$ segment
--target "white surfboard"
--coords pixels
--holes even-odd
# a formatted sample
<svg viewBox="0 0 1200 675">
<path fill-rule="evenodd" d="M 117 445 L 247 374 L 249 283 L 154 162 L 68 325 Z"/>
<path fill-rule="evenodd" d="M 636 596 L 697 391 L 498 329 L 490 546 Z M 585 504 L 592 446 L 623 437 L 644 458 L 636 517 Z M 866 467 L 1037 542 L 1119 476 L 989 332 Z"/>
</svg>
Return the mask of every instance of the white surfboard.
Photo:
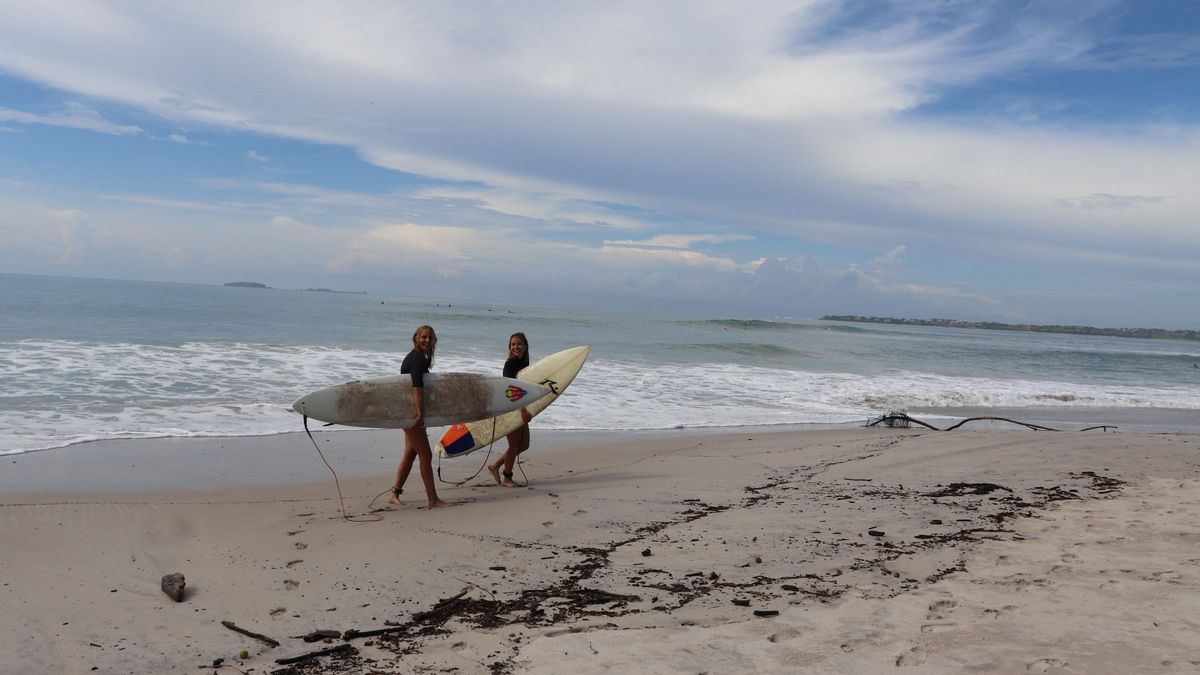
<svg viewBox="0 0 1200 675">
<path fill-rule="evenodd" d="M 553 392 L 548 386 L 510 378 L 473 373 L 430 373 L 424 375 L 424 391 L 425 425 L 430 428 L 492 417 L 519 409 Z M 349 382 L 320 389 L 297 399 L 291 407 L 294 412 L 323 422 L 348 426 L 383 428 L 410 428 L 414 419 L 411 375 L 402 374 Z"/>
<path fill-rule="evenodd" d="M 590 346 L 580 346 L 555 353 L 536 361 L 520 371 L 517 376 L 519 380 L 544 385 L 550 388 L 551 394 L 535 399 L 524 407 L 532 418 L 543 411 L 560 396 L 575 378 L 583 366 L 590 351 Z M 455 424 L 449 429 L 434 448 L 438 456 L 450 458 L 463 456 L 488 445 L 521 427 L 524 422 L 519 409 L 493 418 L 483 419 L 468 423 Z"/>
</svg>

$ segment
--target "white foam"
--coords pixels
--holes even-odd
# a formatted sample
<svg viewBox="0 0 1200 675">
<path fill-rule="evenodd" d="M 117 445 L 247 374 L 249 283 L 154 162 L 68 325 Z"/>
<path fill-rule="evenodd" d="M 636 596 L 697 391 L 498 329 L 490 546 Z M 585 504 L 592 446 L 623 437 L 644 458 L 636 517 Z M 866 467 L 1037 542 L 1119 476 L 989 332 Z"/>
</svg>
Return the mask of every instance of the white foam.
<svg viewBox="0 0 1200 675">
<path fill-rule="evenodd" d="M 301 419 L 285 409 L 299 395 L 330 384 L 397 372 L 404 354 L 343 347 L 194 343 L 171 346 L 44 341 L 0 343 L 0 372 L 7 373 L 0 403 L 0 454 L 36 450 L 101 439 L 274 434 L 301 429 Z M 593 355 L 568 393 L 536 420 L 535 426 L 550 429 L 624 430 L 813 423 L 858 423 L 887 410 L 952 406 L 999 407 L 1095 407 L 1200 409 L 1200 388 L 1181 385 L 1146 387 L 948 376 L 898 370 L 872 375 L 815 372 L 713 363 L 670 364 L 618 361 Z M 437 371 L 498 372 L 502 361 L 495 354 L 471 352 L 438 355 Z"/>
</svg>

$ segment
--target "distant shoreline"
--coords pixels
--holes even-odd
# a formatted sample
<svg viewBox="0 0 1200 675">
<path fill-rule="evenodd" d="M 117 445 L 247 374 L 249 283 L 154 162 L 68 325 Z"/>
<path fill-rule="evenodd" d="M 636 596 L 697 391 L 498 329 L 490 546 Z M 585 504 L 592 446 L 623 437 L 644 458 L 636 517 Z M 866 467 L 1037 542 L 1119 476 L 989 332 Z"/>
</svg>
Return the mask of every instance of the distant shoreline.
<svg viewBox="0 0 1200 675">
<path fill-rule="evenodd" d="M 827 315 L 820 317 L 821 321 L 832 321 L 904 325 L 1001 330 L 1028 332 L 1072 334 L 1149 339 L 1163 339 L 1200 341 L 1200 331 L 1192 330 L 1172 330 L 1149 328 L 1100 328 L 1088 326 L 1060 325 L 1009 324 L 994 322 L 974 322 L 949 319 L 916 319 L 885 317 L 871 317 L 847 315 Z"/>
<path fill-rule="evenodd" d="M 227 287 L 232 287 L 262 289 L 277 290 L 267 285 L 259 282 L 236 281 L 222 284 Z M 297 289 L 306 292 L 314 292 L 342 294 L 366 295 L 366 291 L 344 291 L 325 288 L 307 288 L 305 289 Z"/>
</svg>

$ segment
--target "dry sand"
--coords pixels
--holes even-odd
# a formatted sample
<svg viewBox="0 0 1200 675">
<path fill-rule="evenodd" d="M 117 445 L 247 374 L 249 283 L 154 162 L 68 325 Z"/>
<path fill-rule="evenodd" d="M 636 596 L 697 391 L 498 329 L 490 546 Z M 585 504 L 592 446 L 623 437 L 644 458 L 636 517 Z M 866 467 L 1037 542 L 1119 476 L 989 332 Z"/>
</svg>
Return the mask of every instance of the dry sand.
<svg viewBox="0 0 1200 675">
<path fill-rule="evenodd" d="M 415 476 L 400 508 L 379 510 L 377 523 L 343 521 L 334 484 L 306 438 L 211 439 L 172 446 L 149 440 L 0 459 L 0 673 L 193 673 L 224 658 L 222 673 L 560 672 L 728 673 L 822 672 L 1193 673 L 1200 662 L 1200 436 L 1069 432 L 840 429 L 836 430 L 592 436 L 574 447 L 550 449 L 537 431 L 526 464 L 532 486 L 506 490 L 478 477 L 465 486 L 439 488 L 455 507 L 428 511 Z M 341 477 L 348 510 L 363 515 L 372 498 L 388 487 L 397 457 L 392 436 L 352 431 L 322 441 Z M 158 587 L 163 574 L 184 573 L 189 587 L 184 602 L 172 602 Z M 469 476 L 484 459 L 481 453 L 443 464 L 446 475 Z M 275 660 L 341 645 L 345 651 L 289 666 Z M 276 639 L 276 648 L 222 626 L 222 620 Z M 318 630 L 337 631 L 337 639 L 307 643 L 299 637 Z M 349 631 L 387 631 L 355 638 Z"/>
</svg>

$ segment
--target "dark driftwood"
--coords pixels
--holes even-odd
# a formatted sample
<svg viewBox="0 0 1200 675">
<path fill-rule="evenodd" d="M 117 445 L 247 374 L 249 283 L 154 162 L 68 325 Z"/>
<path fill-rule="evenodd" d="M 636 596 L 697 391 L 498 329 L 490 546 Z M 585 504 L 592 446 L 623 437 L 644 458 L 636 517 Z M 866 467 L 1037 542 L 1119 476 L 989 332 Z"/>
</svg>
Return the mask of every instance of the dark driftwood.
<svg viewBox="0 0 1200 675">
<path fill-rule="evenodd" d="M 974 417 L 965 419 L 952 426 L 946 428 L 945 431 L 949 431 L 957 428 L 970 421 L 985 420 L 1001 421 L 1020 425 L 1034 430 L 1055 431 L 1059 430 L 1030 423 L 1027 423 L 1001 417 L 983 416 L 985 417 Z"/>
<path fill-rule="evenodd" d="M 278 659 L 274 662 L 281 665 L 287 665 L 327 655 L 355 650 L 356 648 L 350 644 L 342 644 L 336 646 L 303 654 L 298 656 Z"/>
<path fill-rule="evenodd" d="M 909 416 L 905 413 L 899 412 L 891 412 L 869 422 L 865 425 L 869 427 L 884 423 L 890 426 L 897 421 L 904 422 L 912 422 L 933 430 L 938 431 L 939 429 L 927 423 Z"/>
<path fill-rule="evenodd" d="M 272 647 L 278 647 L 281 643 L 271 638 L 258 633 L 251 632 L 238 626 L 230 621 L 224 620 L 220 622 L 226 627 L 234 631 L 242 634 L 262 641 Z"/>
<path fill-rule="evenodd" d="M 350 629 L 344 632 L 342 636 L 342 640 L 349 640 L 367 637 L 373 637 L 398 632 L 406 632 L 410 626 L 406 625 L 364 631 L 360 631 L 356 629 Z"/>
<path fill-rule="evenodd" d="M 1002 417 L 986 416 L 966 418 L 951 426 L 941 429 L 910 416 L 903 412 L 890 412 L 870 421 L 864 426 L 871 427 L 882 423 L 888 426 L 894 426 L 898 423 L 906 429 L 908 423 L 915 423 L 935 431 L 947 431 L 954 430 L 970 421 L 1002 421 L 1026 427 L 1033 430 L 1046 431 L 1061 431 L 1057 429 Z M 1116 425 L 1098 425 L 1079 430 L 1086 431 L 1097 429 L 1107 430 L 1109 428 L 1117 429 Z"/>
</svg>

